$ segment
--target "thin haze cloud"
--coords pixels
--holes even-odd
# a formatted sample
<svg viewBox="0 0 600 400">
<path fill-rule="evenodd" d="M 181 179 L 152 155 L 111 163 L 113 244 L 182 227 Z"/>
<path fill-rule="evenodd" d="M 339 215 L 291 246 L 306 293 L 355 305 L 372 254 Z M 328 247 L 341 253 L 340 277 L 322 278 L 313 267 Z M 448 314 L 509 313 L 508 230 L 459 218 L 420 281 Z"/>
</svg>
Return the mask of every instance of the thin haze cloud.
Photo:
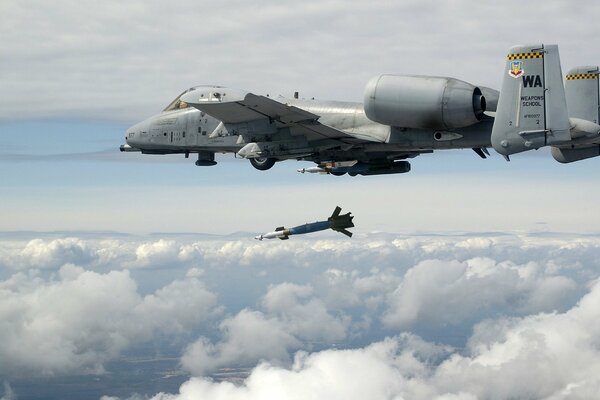
<svg viewBox="0 0 600 400">
<path fill-rule="evenodd" d="M 182 1 L 167 6 L 159 2 L 104 2 L 91 5 L 67 0 L 49 3 L 35 1 L 3 2 L 0 33 L 4 39 L 0 45 L 0 87 L 3 92 L 0 115 L 4 120 L 47 117 L 70 117 L 133 121 L 158 111 L 180 91 L 195 84 L 220 84 L 265 93 L 290 95 L 296 90 L 309 97 L 360 101 L 365 82 L 375 74 L 390 72 L 454 76 L 481 85 L 499 88 L 503 58 L 509 46 L 524 42 L 560 43 L 565 67 L 598 63 L 600 54 L 591 49 L 585 38 L 599 36 L 595 18 L 600 5 L 587 3 L 585 12 L 566 1 L 507 1 L 500 3 L 476 3 L 465 0 L 449 2 L 393 1 L 360 2 L 338 0 L 300 3 L 262 2 L 258 5 L 241 1 L 223 3 Z"/>
</svg>

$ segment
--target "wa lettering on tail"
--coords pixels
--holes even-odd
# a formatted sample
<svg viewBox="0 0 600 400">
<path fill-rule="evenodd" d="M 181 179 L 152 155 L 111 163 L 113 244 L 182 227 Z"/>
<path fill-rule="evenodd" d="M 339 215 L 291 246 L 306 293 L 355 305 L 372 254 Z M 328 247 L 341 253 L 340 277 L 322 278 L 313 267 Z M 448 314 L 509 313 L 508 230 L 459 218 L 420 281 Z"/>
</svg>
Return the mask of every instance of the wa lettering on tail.
<svg viewBox="0 0 600 400">
<path fill-rule="evenodd" d="M 523 77 L 523 86 L 526 87 L 542 87 L 542 81 L 540 75 L 526 75 L 524 76 Z"/>
</svg>

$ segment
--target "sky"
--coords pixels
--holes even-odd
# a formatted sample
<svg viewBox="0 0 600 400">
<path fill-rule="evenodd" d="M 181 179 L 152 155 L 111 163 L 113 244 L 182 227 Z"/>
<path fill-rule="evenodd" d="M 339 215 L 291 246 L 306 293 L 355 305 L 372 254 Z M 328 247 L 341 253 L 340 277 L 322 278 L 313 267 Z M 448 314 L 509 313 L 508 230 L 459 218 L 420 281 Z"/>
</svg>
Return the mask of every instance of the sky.
<svg viewBox="0 0 600 400">
<path fill-rule="evenodd" d="M 127 127 L 160 111 L 184 89 L 201 84 L 218 84 L 254 92 L 330 100 L 361 101 L 365 83 L 380 73 L 424 74 L 455 77 L 478 85 L 500 88 L 507 49 L 519 43 L 557 43 L 564 69 L 600 63 L 600 52 L 589 40 L 599 36 L 600 3 L 577 6 L 563 0 L 486 2 L 456 1 L 231 1 L 209 2 L 181 0 L 174 4 L 156 1 L 5 1 L 0 1 L 0 312 L 0 399 L 33 398 L 26 385 L 73 377 L 110 377 L 126 357 L 172 355 L 183 386 L 167 387 L 142 379 L 134 391 L 118 390 L 111 384 L 99 387 L 95 399 L 134 398 L 173 399 L 334 398 L 417 399 L 588 398 L 600 390 L 598 345 L 600 213 L 596 212 L 600 194 L 597 158 L 562 166 L 545 149 L 512 156 L 509 163 L 496 153 L 484 161 L 470 150 L 442 151 L 417 157 L 409 174 L 351 178 L 296 173 L 296 169 L 311 164 L 286 160 L 267 172 L 256 171 L 246 161 L 219 154 L 216 167 L 198 167 L 181 156 L 154 156 L 119 152 Z M 291 226 L 328 217 L 337 204 L 355 215 L 354 239 L 328 232 L 287 241 L 254 241 L 251 237 L 282 225 Z M 242 368 L 244 375 L 234 382 L 215 378 L 227 368 Z"/>
<path fill-rule="evenodd" d="M 318 219 L 338 205 L 355 213 L 363 231 L 500 230 L 532 230 L 542 226 L 554 231 L 597 231 L 600 215 L 592 212 L 598 193 L 593 159 L 569 165 L 558 165 L 545 150 L 515 156 L 509 164 L 496 154 L 484 161 L 469 150 L 440 152 L 415 158 L 410 174 L 378 177 L 339 178 L 297 174 L 296 169 L 312 163 L 282 162 L 266 173 L 253 170 L 245 161 L 221 155 L 218 166 L 199 168 L 181 156 L 147 156 L 117 153 L 127 127 L 158 112 L 184 89 L 199 84 L 218 84 L 263 93 L 290 95 L 294 90 L 309 98 L 361 101 L 367 79 L 381 73 L 406 73 L 450 76 L 499 89 L 507 48 L 525 42 L 559 43 L 564 70 L 600 59 L 584 38 L 597 36 L 593 3 L 583 14 L 564 1 L 494 3 L 391 1 L 362 2 L 330 1 L 293 3 L 269 1 L 259 7 L 244 1 L 217 2 L 180 1 L 175 5 L 158 2 L 119 2 L 85 3 L 64 0 L 52 3 L 7 0 L 1 3 L 0 100 L 1 230 L 15 231 L 111 230 L 131 233 L 168 232 L 204 232 L 224 234 L 240 231 L 259 232 L 281 225 Z M 308 208 L 306 213 L 289 212 Z"/>
</svg>

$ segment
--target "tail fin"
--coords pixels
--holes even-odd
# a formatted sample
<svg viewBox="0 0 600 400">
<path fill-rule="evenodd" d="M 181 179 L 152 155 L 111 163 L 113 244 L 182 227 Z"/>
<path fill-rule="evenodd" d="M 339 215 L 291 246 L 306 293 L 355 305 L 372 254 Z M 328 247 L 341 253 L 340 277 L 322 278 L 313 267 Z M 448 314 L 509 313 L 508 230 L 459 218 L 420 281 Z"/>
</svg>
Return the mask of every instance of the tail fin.
<svg viewBox="0 0 600 400">
<path fill-rule="evenodd" d="M 345 229 L 341 229 L 337 231 L 349 237 L 352 237 L 353 235 L 353 233 Z"/>
<path fill-rule="evenodd" d="M 345 228 L 351 228 L 355 226 L 353 223 L 353 217 L 350 212 L 340 215 L 342 210 L 338 205 L 334 211 L 332 215 L 327 219 L 330 223 L 330 228 L 335 231 L 339 232 L 349 237 L 352 237 L 353 233 L 349 231 Z"/>
<path fill-rule="evenodd" d="M 565 91 L 569 117 L 590 121 L 598 124 L 600 120 L 599 118 L 600 96 L 598 75 L 600 71 L 598 66 L 583 66 L 570 69 L 566 76 Z"/>
<path fill-rule="evenodd" d="M 336 206 L 336 209 L 335 207 L 334 211 L 331 216 L 330 219 L 335 218 L 339 216 L 342 209 L 338 206 Z"/>
<path fill-rule="evenodd" d="M 512 46 L 507 57 L 506 69 L 491 137 L 492 145 L 497 152 L 505 156 L 549 145 L 562 143 L 570 140 L 569 123 L 558 49 L 557 45 Z"/>
<path fill-rule="evenodd" d="M 600 147 L 597 142 L 600 134 L 600 114 L 600 101 L 599 78 L 600 69 L 596 66 L 581 66 L 570 69 L 566 76 L 565 90 L 569 119 L 571 126 L 571 135 L 573 142 L 569 145 L 552 147 L 552 157 L 563 164 L 600 156 Z"/>
</svg>

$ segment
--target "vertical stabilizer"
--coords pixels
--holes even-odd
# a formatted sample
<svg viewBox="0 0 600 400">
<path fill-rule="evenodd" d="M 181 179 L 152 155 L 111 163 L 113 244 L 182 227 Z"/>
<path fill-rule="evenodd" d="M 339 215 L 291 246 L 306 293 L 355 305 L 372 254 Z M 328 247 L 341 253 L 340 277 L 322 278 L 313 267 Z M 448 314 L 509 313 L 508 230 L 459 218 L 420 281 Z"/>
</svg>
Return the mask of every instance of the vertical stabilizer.
<svg viewBox="0 0 600 400">
<path fill-rule="evenodd" d="M 590 121 L 598 124 L 599 118 L 600 96 L 598 75 L 599 71 L 598 66 L 580 66 L 569 70 L 566 76 L 565 87 L 565 91 L 569 117 Z"/>
<path fill-rule="evenodd" d="M 491 137 L 491 141 L 495 150 L 505 156 L 550 145 L 563 143 L 570 140 L 569 124 L 558 49 L 558 45 L 529 45 L 527 46 L 516 46 L 510 49 L 507 59 L 504 77 Z"/>
</svg>

